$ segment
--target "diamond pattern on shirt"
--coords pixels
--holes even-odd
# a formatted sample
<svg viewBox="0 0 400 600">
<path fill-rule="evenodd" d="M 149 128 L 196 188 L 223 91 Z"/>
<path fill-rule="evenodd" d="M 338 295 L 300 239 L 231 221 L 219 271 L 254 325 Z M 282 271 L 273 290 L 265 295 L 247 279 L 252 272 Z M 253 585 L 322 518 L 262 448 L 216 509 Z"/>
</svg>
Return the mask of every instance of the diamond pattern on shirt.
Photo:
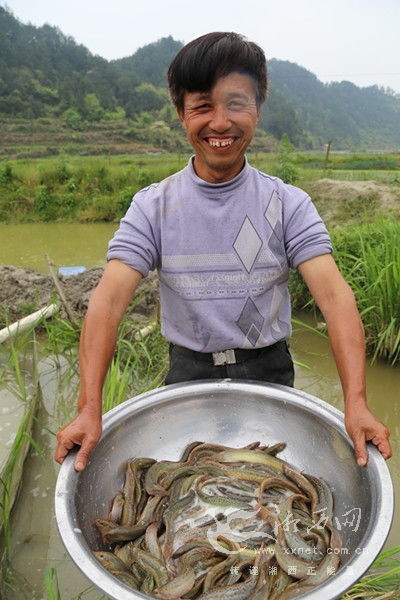
<svg viewBox="0 0 400 600">
<path fill-rule="evenodd" d="M 262 245 L 262 240 L 247 215 L 233 244 L 233 247 L 243 265 L 248 273 L 250 272 L 255 262 L 260 249 Z"/>
<path fill-rule="evenodd" d="M 270 225 L 274 233 L 279 240 L 282 240 L 283 233 L 282 222 L 282 203 L 276 191 L 274 190 L 270 198 L 270 200 L 266 210 L 264 216 Z"/>
<path fill-rule="evenodd" d="M 253 300 L 249 297 L 246 301 L 239 318 L 236 322 L 238 326 L 253 346 L 257 343 L 265 320 L 259 311 Z"/>
<path fill-rule="evenodd" d="M 270 309 L 271 329 L 272 334 L 275 339 L 279 339 L 282 337 L 282 333 L 281 328 L 279 323 L 280 311 L 282 300 L 282 292 L 276 284 L 273 289 L 273 295 Z"/>
</svg>

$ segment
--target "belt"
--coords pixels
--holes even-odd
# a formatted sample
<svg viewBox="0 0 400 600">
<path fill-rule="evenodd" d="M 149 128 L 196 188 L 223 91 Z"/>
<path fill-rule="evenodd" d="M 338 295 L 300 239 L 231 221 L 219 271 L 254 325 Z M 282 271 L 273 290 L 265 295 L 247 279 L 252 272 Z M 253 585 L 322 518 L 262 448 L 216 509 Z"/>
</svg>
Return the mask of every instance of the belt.
<svg viewBox="0 0 400 600">
<path fill-rule="evenodd" d="M 239 363 L 256 358 L 267 351 L 275 349 L 281 346 L 285 346 L 285 340 L 281 340 L 271 345 L 256 349 L 230 349 L 223 351 L 219 351 L 211 353 L 205 353 L 196 351 L 171 343 L 170 348 L 175 350 L 179 354 L 191 357 L 195 359 L 210 363 L 216 366 L 220 366 Z"/>
</svg>

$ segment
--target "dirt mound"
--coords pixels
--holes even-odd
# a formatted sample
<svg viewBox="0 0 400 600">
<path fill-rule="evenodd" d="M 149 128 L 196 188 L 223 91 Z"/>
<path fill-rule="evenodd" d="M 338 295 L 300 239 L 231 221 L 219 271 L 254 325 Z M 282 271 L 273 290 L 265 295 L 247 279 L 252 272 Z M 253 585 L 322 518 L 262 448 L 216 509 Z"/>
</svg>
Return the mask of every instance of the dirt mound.
<svg viewBox="0 0 400 600">
<path fill-rule="evenodd" d="M 306 189 L 315 203 L 323 219 L 328 223 L 342 223 L 361 218 L 368 215 L 372 216 L 377 213 L 391 213 L 399 211 L 400 201 L 400 185 L 396 183 L 390 184 L 378 182 L 373 180 L 357 181 L 347 181 L 327 179 L 321 179 L 307 184 Z"/>
<path fill-rule="evenodd" d="M 32 270 L 8 265 L 0 266 L 0 328 L 58 300 L 58 297 L 52 277 Z M 68 302 L 77 316 L 83 318 L 86 312 L 90 296 L 93 290 L 97 286 L 104 269 L 98 268 L 89 270 L 76 275 L 59 277 L 62 289 Z M 156 310 L 158 299 L 157 278 L 155 274 L 151 274 L 142 283 L 134 306 L 132 315 L 139 320 L 147 318 Z"/>
</svg>

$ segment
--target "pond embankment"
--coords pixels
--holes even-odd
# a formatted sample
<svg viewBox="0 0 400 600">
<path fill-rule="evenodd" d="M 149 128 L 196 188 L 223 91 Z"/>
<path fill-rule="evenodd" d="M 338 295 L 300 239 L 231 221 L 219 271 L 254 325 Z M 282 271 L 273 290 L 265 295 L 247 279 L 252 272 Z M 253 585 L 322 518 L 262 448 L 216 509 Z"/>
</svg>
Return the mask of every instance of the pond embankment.
<svg viewBox="0 0 400 600">
<path fill-rule="evenodd" d="M 51 275 L 42 274 L 30 269 L 8 265 L 0 265 L 0 327 L 4 327 L 34 311 L 47 306 L 54 301 L 56 294 L 55 285 Z M 94 268 L 78 274 L 69 276 L 59 276 L 60 283 L 68 303 L 78 318 L 83 318 L 86 312 L 90 296 L 93 290 L 97 285 L 103 273 L 103 268 Z M 153 312 L 158 300 L 157 284 L 155 276 L 150 276 L 142 283 L 140 296 L 134 308 L 135 314 L 147 317 Z M 64 307 L 60 306 L 61 311 L 65 311 Z"/>
</svg>

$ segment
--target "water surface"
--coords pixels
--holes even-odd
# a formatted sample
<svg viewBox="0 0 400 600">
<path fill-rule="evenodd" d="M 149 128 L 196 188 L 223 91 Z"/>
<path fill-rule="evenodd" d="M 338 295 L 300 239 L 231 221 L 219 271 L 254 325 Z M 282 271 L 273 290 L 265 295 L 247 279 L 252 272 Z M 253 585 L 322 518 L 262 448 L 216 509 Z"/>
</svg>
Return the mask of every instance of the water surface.
<svg viewBox="0 0 400 600">
<path fill-rule="evenodd" d="M 32 269 L 44 273 L 50 272 L 45 257 L 46 252 L 51 258 L 56 266 L 84 266 L 88 268 L 104 267 L 108 242 L 118 227 L 118 223 L 45 223 L 7 224 L 1 223 L 0 228 L 0 264 L 19 266 Z"/>
</svg>

